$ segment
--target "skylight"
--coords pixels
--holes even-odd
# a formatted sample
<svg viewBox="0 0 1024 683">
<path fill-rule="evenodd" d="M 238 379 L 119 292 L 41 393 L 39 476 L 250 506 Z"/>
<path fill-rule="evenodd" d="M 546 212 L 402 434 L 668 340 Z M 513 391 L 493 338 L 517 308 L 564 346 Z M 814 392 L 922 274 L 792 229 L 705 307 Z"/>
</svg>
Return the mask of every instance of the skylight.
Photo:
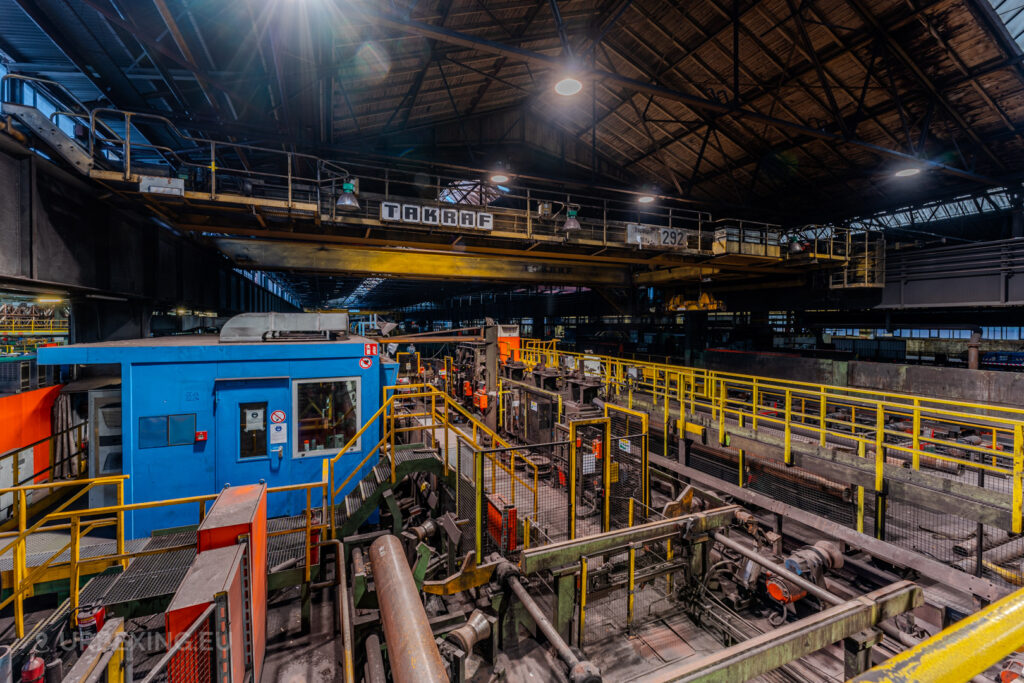
<svg viewBox="0 0 1024 683">
<path fill-rule="evenodd" d="M 1024 0 L 988 0 L 996 13 L 1006 26 L 1010 35 L 1019 46 L 1024 50 Z"/>
</svg>

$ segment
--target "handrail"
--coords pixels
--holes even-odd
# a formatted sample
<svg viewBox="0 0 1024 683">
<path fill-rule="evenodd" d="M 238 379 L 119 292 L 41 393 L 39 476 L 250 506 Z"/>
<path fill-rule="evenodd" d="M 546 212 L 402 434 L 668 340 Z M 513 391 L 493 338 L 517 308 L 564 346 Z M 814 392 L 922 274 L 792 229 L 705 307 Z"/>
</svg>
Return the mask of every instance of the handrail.
<svg viewBox="0 0 1024 683">
<path fill-rule="evenodd" d="M 90 109 L 82 102 L 68 89 L 60 83 L 53 80 L 13 73 L 8 73 L 0 77 L 0 99 L 4 102 L 8 102 L 8 97 L 12 95 L 9 81 L 21 81 L 39 83 L 49 86 L 54 86 L 61 90 L 64 95 L 68 97 L 86 113 Z"/>
<path fill-rule="evenodd" d="M 84 112 L 62 111 L 58 114 L 76 119 L 89 117 L 88 152 L 97 161 L 97 142 L 120 148 L 124 180 L 132 180 L 133 149 L 157 152 L 168 164 L 210 171 L 209 199 L 237 202 L 237 198 L 217 191 L 216 177 L 218 172 L 254 178 L 273 178 L 285 181 L 288 209 L 293 207 L 297 181 L 310 184 L 318 190 L 331 183 L 330 208 L 323 210 L 319 191 L 309 202 L 316 201 L 318 217 L 337 222 L 333 199 L 337 194 L 336 183 L 356 175 L 350 169 L 358 169 L 358 175 L 380 181 L 386 187 L 383 196 L 365 192 L 367 216 L 376 210 L 376 202 L 399 198 L 390 192 L 392 170 L 397 167 L 418 172 L 421 166 L 408 161 L 387 163 L 367 158 L 347 163 L 348 169 L 331 160 L 304 153 L 190 135 L 166 116 L 154 113 L 99 107 L 90 110 L 61 84 L 53 81 L 10 73 L 6 78 L 33 81 L 60 89 Z M 582 207 L 580 239 L 603 244 L 616 243 L 624 246 L 635 242 L 629 239 L 632 222 L 610 219 L 608 214 L 633 205 L 635 194 L 629 191 L 608 195 L 577 193 L 570 196 L 544 188 L 513 187 L 502 193 L 503 198 L 519 207 L 490 207 L 486 198 L 484 204 L 502 225 L 494 227 L 503 233 L 533 240 L 540 238 L 552 241 L 559 237 L 552 226 L 534 222 L 523 208 L 542 198 L 552 201 L 561 211 L 572 203 Z M 708 212 L 692 208 L 685 200 L 681 202 L 666 201 L 662 207 L 645 212 L 646 227 L 670 231 L 672 238 L 660 246 L 667 255 L 692 254 L 719 255 L 720 233 L 738 234 L 742 243 L 763 245 L 762 259 L 772 246 L 776 251 L 782 228 L 777 224 L 726 217 L 714 218 Z M 133 138 L 132 122 L 142 120 L 167 129 L 170 134 L 201 149 L 180 151 Z M 442 188 L 450 192 L 466 181 L 465 168 L 451 166 L 453 170 L 443 177 L 432 172 L 429 186 L 437 189 L 436 203 L 443 205 Z M 275 174 L 250 167 L 244 157 L 247 151 L 274 156 L 288 171 Z M 221 165 L 217 153 L 232 149 L 246 168 L 233 168 Z M 208 150 L 208 160 L 199 162 L 187 160 L 184 155 Z M 124 124 L 124 137 L 119 136 L 105 119 L 114 119 Z M 295 173 L 301 163 L 316 169 L 313 177 Z M 785 256 L 773 252 L 770 257 L 780 260 Z M 819 238 L 834 241 L 844 237 Z M 724 253 L 735 253 L 728 246 Z M 737 240 L 728 237 L 730 245 Z"/>
<path fill-rule="evenodd" d="M 0 556 L 14 547 L 13 574 L 11 592 L 0 604 L 0 610 L 14 602 L 17 637 L 24 637 L 24 601 L 26 593 L 44 571 L 68 566 L 70 572 L 72 611 L 77 607 L 79 598 L 78 577 L 82 562 L 80 539 L 95 529 L 116 526 L 114 554 L 91 555 L 85 560 L 90 563 L 125 563 L 136 557 L 180 550 L 183 546 L 127 552 L 125 546 L 124 513 L 137 510 L 199 503 L 199 521 L 205 517 L 207 503 L 217 498 L 218 494 L 208 494 L 156 501 L 123 503 L 123 486 L 129 475 L 113 475 L 105 477 L 56 483 L 52 486 L 82 486 L 82 490 L 28 527 L 25 500 L 29 491 L 50 486 L 37 485 L 0 489 L 0 493 L 13 491 L 17 499 L 18 531 L 0 534 L 0 538 L 13 539 L 0 550 Z M 312 523 L 314 509 L 312 491 L 320 490 L 326 502 L 327 496 L 325 480 L 267 488 L 268 495 L 306 490 L 306 525 L 283 533 L 305 533 L 306 555 L 309 559 L 314 530 L 323 531 L 331 528 L 327 522 Z M 27 565 L 26 540 L 32 534 L 69 529 L 71 533 L 69 541 L 32 568 Z M 95 486 L 116 485 L 118 504 L 104 507 L 68 510 L 68 506 Z M 58 562 L 58 558 L 70 549 L 69 560 Z M 310 570 L 308 560 L 306 566 L 307 580 Z"/>
<path fill-rule="evenodd" d="M 912 680 L 924 683 L 939 683 L 945 681 L 968 681 L 1024 645 L 1024 590 L 1018 590 L 955 623 L 931 637 L 879 664 L 851 680 L 855 683 L 893 683 Z"/>
<path fill-rule="evenodd" d="M 873 452 L 876 491 L 884 490 L 888 454 L 904 458 L 915 471 L 925 464 L 943 462 L 978 473 L 991 472 L 1008 477 L 1011 497 L 1011 532 L 1020 533 L 1024 526 L 1024 409 L 869 389 L 834 386 L 643 361 L 634 361 L 596 354 L 541 349 L 528 341 L 524 346 L 522 357 L 528 368 L 540 364 L 581 368 L 586 375 L 602 380 L 610 396 L 625 398 L 629 408 L 642 397 L 645 409 L 662 413 L 666 423 L 676 419 L 708 419 L 717 425 L 722 446 L 729 431 L 737 428 L 755 431 L 768 425 L 783 432 L 785 461 L 792 465 L 793 437 L 802 434 L 825 448 L 830 439 L 857 446 L 862 457 Z M 978 444 L 946 438 L 945 430 L 969 428 L 982 437 Z M 956 449 L 954 453 L 930 451 L 925 448 Z M 738 425 L 727 424 L 727 417 Z M 667 429 L 664 448 L 668 448 Z"/>
<path fill-rule="evenodd" d="M 124 174 L 126 179 L 131 177 L 131 147 L 158 151 L 171 157 L 184 167 L 209 169 L 212 179 L 211 196 L 216 195 L 216 171 L 269 178 L 286 179 L 290 204 L 292 200 L 292 186 L 295 181 L 314 183 L 319 187 L 322 183 L 343 179 L 350 175 L 347 170 L 334 162 L 308 154 L 228 141 L 219 141 L 190 135 L 179 129 L 175 123 L 166 117 L 158 114 L 126 111 L 100 106 L 89 111 L 89 154 L 95 156 L 96 131 L 97 121 L 106 126 L 101 116 L 110 115 L 125 120 L 125 138 L 115 141 L 104 139 L 100 141 L 119 145 L 123 148 L 125 163 Z M 203 164 L 186 160 L 177 152 L 165 146 L 131 141 L 131 129 L 134 119 L 143 119 L 166 126 L 174 135 L 181 139 L 209 149 L 209 164 Z M 240 151 L 257 152 L 285 158 L 287 165 L 287 174 L 248 169 L 238 169 L 217 165 L 217 147 Z M 315 177 L 295 175 L 296 159 L 304 160 L 313 164 L 317 172 Z M 328 171 L 328 178 L 322 178 L 320 174 L 321 170 Z"/>
</svg>

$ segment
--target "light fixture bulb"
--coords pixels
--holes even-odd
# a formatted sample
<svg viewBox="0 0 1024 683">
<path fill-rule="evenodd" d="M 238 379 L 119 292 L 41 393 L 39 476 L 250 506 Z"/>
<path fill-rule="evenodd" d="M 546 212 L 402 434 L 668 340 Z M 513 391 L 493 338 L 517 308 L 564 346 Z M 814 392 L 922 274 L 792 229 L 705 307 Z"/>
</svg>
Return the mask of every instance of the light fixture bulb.
<svg viewBox="0 0 1024 683">
<path fill-rule="evenodd" d="M 354 193 L 354 183 L 350 180 L 345 180 L 342 184 L 342 193 L 338 198 L 336 205 L 338 208 L 358 210 L 360 205 Z"/>
<path fill-rule="evenodd" d="M 579 93 L 582 89 L 582 82 L 573 77 L 565 77 L 556 83 L 554 88 L 556 93 L 563 96 L 571 96 Z"/>
<path fill-rule="evenodd" d="M 650 195 L 644 195 L 639 197 L 637 201 L 642 204 L 649 204 L 653 202 L 655 198 Z"/>
<path fill-rule="evenodd" d="M 494 173 L 490 178 L 491 182 L 496 183 L 505 183 L 509 181 L 509 177 L 506 173 Z"/>
<path fill-rule="evenodd" d="M 581 226 L 577 217 L 578 213 L 578 209 L 569 207 L 567 210 L 567 217 L 561 228 L 566 232 L 575 232 L 581 230 Z"/>
<path fill-rule="evenodd" d="M 915 176 L 921 173 L 921 169 L 918 167 L 910 167 L 902 169 L 895 172 L 895 176 L 900 178 L 911 177 Z"/>
</svg>

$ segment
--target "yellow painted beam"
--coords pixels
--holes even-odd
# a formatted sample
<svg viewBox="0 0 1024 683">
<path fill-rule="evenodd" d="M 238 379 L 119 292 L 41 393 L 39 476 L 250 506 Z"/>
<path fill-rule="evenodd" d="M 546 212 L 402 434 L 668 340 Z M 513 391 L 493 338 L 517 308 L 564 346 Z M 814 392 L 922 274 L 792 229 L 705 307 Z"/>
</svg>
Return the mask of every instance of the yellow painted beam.
<svg viewBox="0 0 1024 683">
<path fill-rule="evenodd" d="M 361 229 L 358 233 L 350 231 L 329 234 L 305 233 L 300 230 L 271 230 L 218 224 L 177 222 L 174 227 L 187 232 L 214 233 L 258 239 L 280 239 L 292 241 L 301 236 L 322 243 L 344 244 L 357 246 L 396 247 L 431 251 L 511 256 L 521 256 L 524 252 L 524 245 L 504 246 L 496 238 L 508 237 L 530 245 L 546 242 L 563 250 L 566 245 L 564 238 L 545 239 L 538 235 L 527 237 L 513 233 L 502 234 L 494 231 L 483 233 L 479 231 L 471 233 L 448 230 L 444 232 L 445 241 L 429 241 L 423 232 L 406 229 L 402 231 L 394 230 L 392 226 L 368 219 L 361 219 L 361 224 L 371 228 L 386 230 L 385 237 L 367 237 Z M 631 255 L 623 250 L 626 245 L 609 244 L 606 249 L 622 247 L 613 253 L 600 254 L 533 248 L 528 251 L 532 258 L 586 261 L 592 263 L 651 265 L 679 265 L 685 263 L 684 256 L 669 251 L 653 257 L 646 255 Z M 453 245 L 450 238 L 456 237 L 476 239 L 473 243 L 461 242 Z M 575 248 L 589 245 L 587 240 L 574 240 L 569 246 Z M 349 224 L 357 222 L 347 216 L 343 228 L 352 228 Z M 604 246 L 598 241 L 591 246 Z M 439 228 L 434 235 L 442 235 Z"/>
<path fill-rule="evenodd" d="M 1024 590 L 1019 590 L 958 622 L 927 640 L 907 650 L 853 679 L 857 683 L 869 682 L 880 683 L 937 683 L 951 681 L 967 681 L 1024 645 Z"/>
<path fill-rule="evenodd" d="M 476 563 L 474 552 L 469 552 L 465 558 L 461 567 L 458 572 L 442 580 L 424 581 L 422 588 L 424 593 L 439 595 L 451 595 L 490 583 L 497 566 L 497 562 L 481 566 Z"/>
<path fill-rule="evenodd" d="M 681 281 L 698 281 L 705 277 L 710 277 L 721 273 L 721 269 L 711 266 L 684 265 L 675 267 L 656 270 L 648 272 L 638 273 L 635 278 L 635 283 L 639 285 L 653 285 Z"/>
<path fill-rule="evenodd" d="M 432 280 L 477 280 L 482 279 L 510 282 L 583 284 L 597 284 L 624 286 L 629 285 L 630 275 L 628 268 L 566 260 L 501 257 L 414 250 L 342 246 L 312 242 L 257 240 L 222 238 L 214 241 L 219 249 L 241 266 L 249 268 L 327 272 L 379 277 L 388 276 Z"/>
</svg>

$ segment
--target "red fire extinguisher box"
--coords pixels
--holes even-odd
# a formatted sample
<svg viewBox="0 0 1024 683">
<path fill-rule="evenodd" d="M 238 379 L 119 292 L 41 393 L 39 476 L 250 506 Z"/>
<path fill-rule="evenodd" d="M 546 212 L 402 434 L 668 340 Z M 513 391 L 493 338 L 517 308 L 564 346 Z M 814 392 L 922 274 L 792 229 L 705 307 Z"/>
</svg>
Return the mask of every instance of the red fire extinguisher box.
<svg viewBox="0 0 1024 683">
<path fill-rule="evenodd" d="M 253 680 L 259 682 L 265 648 L 267 589 L 266 583 L 267 569 L 267 496 L 265 483 L 228 487 L 220 493 L 198 530 L 198 550 L 200 554 L 215 549 L 236 545 L 243 536 L 248 538 L 249 552 L 248 570 L 251 589 L 248 598 L 252 622 Z"/>
</svg>

